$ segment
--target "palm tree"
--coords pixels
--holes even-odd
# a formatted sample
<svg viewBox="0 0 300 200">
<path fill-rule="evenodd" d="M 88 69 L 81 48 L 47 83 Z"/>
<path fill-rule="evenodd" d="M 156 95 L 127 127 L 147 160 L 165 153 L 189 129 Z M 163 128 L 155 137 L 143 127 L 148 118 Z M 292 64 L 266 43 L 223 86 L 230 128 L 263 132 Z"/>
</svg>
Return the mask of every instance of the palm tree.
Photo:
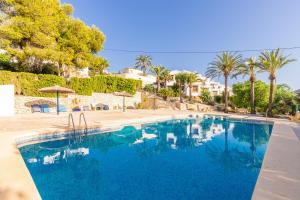
<svg viewBox="0 0 300 200">
<path fill-rule="evenodd" d="M 164 83 L 164 87 L 167 88 L 167 82 L 173 80 L 173 76 L 170 74 L 170 70 L 166 69 L 162 72 L 161 77 L 161 79 Z"/>
<path fill-rule="evenodd" d="M 179 89 L 180 102 L 183 103 L 183 94 L 185 90 L 185 84 L 187 83 L 188 77 L 188 73 L 184 72 L 183 72 L 176 74 L 175 78 L 177 85 L 178 83 Z"/>
<path fill-rule="evenodd" d="M 156 76 L 157 92 L 160 90 L 160 86 L 162 79 L 162 73 L 167 69 L 163 66 L 159 65 L 155 66 L 152 66 L 152 70 L 155 74 Z"/>
<path fill-rule="evenodd" d="M 198 75 L 195 73 L 189 73 L 187 79 L 187 81 L 189 85 L 189 99 L 191 102 L 192 98 L 192 84 L 198 80 Z"/>
<path fill-rule="evenodd" d="M 143 72 L 144 76 L 145 75 L 149 67 L 150 69 L 151 65 L 152 59 L 150 56 L 145 55 L 141 55 L 136 58 L 135 68 L 140 68 Z"/>
<path fill-rule="evenodd" d="M 276 71 L 286 65 L 296 60 L 294 59 L 288 59 L 288 56 L 285 56 L 281 53 L 279 48 L 275 50 L 262 52 L 260 56 L 259 57 L 261 64 L 260 69 L 265 72 L 268 72 L 269 74 L 270 86 L 269 99 L 268 112 L 268 116 L 272 116 L 273 99 L 274 91 L 275 87 L 276 87 L 275 83 L 276 79 Z"/>
<path fill-rule="evenodd" d="M 230 76 L 235 76 L 235 73 L 237 73 L 240 66 L 241 66 L 242 62 L 242 57 L 240 54 L 236 55 L 229 52 L 223 52 L 222 55 L 217 55 L 217 56 L 210 64 L 206 72 L 206 76 L 210 78 L 214 78 L 222 76 L 224 77 L 225 87 L 225 92 L 224 96 L 225 100 L 225 113 L 228 113 L 228 78 L 230 78 Z"/>
<path fill-rule="evenodd" d="M 237 74 L 241 74 L 245 76 L 248 75 L 249 75 L 250 84 L 250 100 L 251 110 L 251 114 L 255 114 L 256 113 L 255 108 L 255 93 L 254 88 L 256 77 L 256 73 L 258 70 L 260 66 L 260 62 L 257 61 L 255 57 L 251 57 L 247 59 L 246 60 L 245 64 L 240 66 L 239 73 Z"/>
</svg>

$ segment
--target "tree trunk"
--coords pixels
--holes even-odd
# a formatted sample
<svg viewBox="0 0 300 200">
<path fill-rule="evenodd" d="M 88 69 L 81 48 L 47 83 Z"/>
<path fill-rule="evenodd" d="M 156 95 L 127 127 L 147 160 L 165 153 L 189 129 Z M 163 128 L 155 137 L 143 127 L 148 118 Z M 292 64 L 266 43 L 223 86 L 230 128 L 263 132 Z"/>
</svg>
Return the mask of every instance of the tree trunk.
<svg viewBox="0 0 300 200">
<path fill-rule="evenodd" d="M 167 80 L 164 80 L 164 87 L 167 88 Z"/>
<path fill-rule="evenodd" d="M 57 68 L 57 75 L 60 76 L 61 63 L 58 63 Z"/>
<path fill-rule="evenodd" d="M 224 149 L 225 153 L 228 153 L 228 128 L 226 124 L 225 129 L 225 145 Z"/>
<path fill-rule="evenodd" d="M 183 103 L 182 92 L 182 85 L 180 83 L 179 88 L 179 93 L 180 99 L 180 103 Z"/>
<path fill-rule="evenodd" d="M 160 89 L 160 82 L 161 81 L 157 80 L 157 93 Z"/>
<path fill-rule="evenodd" d="M 274 77 L 270 77 L 270 84 L 269 99 L 268 112 L 268 116 L 271 117 L 272 117 L 273 100 L 274 91 L 275 83 L 275 79 Z"/>
<path fill-rule="evenodd" d="M 225 78 L 225 92 L 224 96 L 225 100 L 225 113 L 228 113 L 228 76 L 223 77 Z"/>
<path fill-rule="evenodd" d="M 189 94 L 190 92 L 189 97 L 190 102 L 192 99 L 192 84 L 190 84 L 189 87 Z"/>
<path fill-rule="evenodd" d="M 255 108 L 255 95 L 254 84 L 255 84 L 254 80 L 250 80 L 251 84 L 250 95 L 251 111 L 251 114 L 255 114 L 256 113 Z"/>
</svg>

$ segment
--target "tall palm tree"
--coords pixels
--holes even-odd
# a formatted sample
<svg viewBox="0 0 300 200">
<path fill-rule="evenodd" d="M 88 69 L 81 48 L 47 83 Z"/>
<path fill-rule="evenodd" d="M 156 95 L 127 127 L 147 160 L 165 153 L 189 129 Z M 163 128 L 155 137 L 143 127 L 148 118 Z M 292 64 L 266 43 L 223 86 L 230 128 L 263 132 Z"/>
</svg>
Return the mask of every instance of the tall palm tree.
<svg viewBox="0 0 300 200">
<path fill-rule="evenodd" d="M 187 79 L 187 81 L 189 85 L 189 99 L 191 102 L 192 98 L 192 84 L 198 80 L 198 75 L 195 73 L 189 73 Z"/>
<path fill-rule="evenodd" d="M 254 90 L 256 77 L 256 73 L 257 73 L 260 66 L 260 62 L 257 61 L 255 57 L 251 57 L 245 60 L 247 61 L 242 65 L 240 67 L 238 74 L 242 74 L 244 76 L 249 75 L 250 87 L 250 100 L 251 110 L 251 114 L 255 114 L 256 113 L 255 108 L 255 92 Z"/>
<path fill-rule="evenodd" d="M 152 58 L 150 56 L 146 55 L 141 55 L 136 58 L 135 68 L 140 68 L 143 72 L 144 76 L 145 75 L 148 69 L 152 66 L 151 61 L 152 63 Z"/>
<path fill-rule="evenodd" d="M 188 77 L 188 73 L 182 72 L 177 74 L 176 74 L 175 78 L 176 82 L 179 87 L 179 90 L 180 102 L 183 103 L 183 94 L 185 90 L 185 86 L 187 82 Z"/>
<path fill-rule="evenodd" d="M 210 78 L 214 78 L 222 76 L 224 77 L 225 87 L 225 92 L 224 96 L 225 100 L 225 113 L 228 113 L 228 78 L 229 78 L 236 75 L 235 74 L 239 71 L 238 70 L 242 63 L 242 57 L 240 54 L 236 55 L 229 52 L 224 52 L 220 55 L 217 55 L 215 59 L 211 62 L 206 72 L 206 76 Z"/>
<path fill-rule="evenodd" d="M 161 65 L 156 65 L 158 66 L 152 66 L 152 68 L 151 68 L 154 73 L 155 73 L 156 77 L 157 91 L 161 90 L 160 89 L 160 85 L 162 80 L 162 74 L 166 69 L 165 67 Z"/>
<path fill-rule="evenodd" d="M 275 50 L 262 52 L 260 56 L 259 57 L 261 64 L 260 68 L 261 68 L 262 71 L 270 73 L 269 74 L 270 86 L 269 99 L 268 112 L 268 116 L 272 116 L 273 98 L 274 92 L 276 85 L 275 86 L 276 76 L 276 71 L 286 65 L 296 60 L 294 59 L 288 59 L 288 56 L 285 56 L 281 53 L 279 48 Z"/>
<path fill-rule="evenodd" d="M 173 78 L 171 74 L 170 75 L 170 70 L 169 69 L 165 69 L 162 73 L 161 75 L 161 79 L 164 83 L 164 87 L 167 88 L 167 82 L 173 80 Z"/>
</svg>

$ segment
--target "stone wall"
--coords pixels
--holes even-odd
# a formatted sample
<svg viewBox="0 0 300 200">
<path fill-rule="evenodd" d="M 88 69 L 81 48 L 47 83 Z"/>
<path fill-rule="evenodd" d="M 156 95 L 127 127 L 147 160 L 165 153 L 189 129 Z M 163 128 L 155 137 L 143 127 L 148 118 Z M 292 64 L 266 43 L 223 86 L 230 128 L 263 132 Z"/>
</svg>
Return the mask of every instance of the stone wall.
<svg viewBox="0 0 300 200">
<path fill-rule="evenodd" d="M 89 106 L 93 105 L 94 106 L 99 103 L 103 104 L 108 105 L 110 110 L 115 109 L 122 109 L 123 103 L 123 97 L 105 93 L 93 93 L 92 96 L 85 96 L 73 94 L 66 97 L 60 97 L 59 102 L 60 100 L 60 105 L 63 105 L 67 107 L 68 111 L 72 111 L 71 110 L 75 105 L 72 103 L 75 98 L 79 100 L 79 105 L 82 106 Z M 56 98 L 39 97 L 21 96 L 15 96 L 15 111 L 17 114 L 24 113 L 29 113 L 31 112 L 31 108 L 25 106 L 25 103 L 36 100 L 45 99 L 45 100 L 49 100 L 56 103 Z M 136 94 L 132 97 L 125 97 L 126 106 L 132 106 L 136 108 L 137 104 L 141 103 L 141 94 L 140 92 L 136 92 Z M 55 108 L 50 108 L 50 112 L 56 112 L 56 108 L 54 107 Z"/>
</svg>

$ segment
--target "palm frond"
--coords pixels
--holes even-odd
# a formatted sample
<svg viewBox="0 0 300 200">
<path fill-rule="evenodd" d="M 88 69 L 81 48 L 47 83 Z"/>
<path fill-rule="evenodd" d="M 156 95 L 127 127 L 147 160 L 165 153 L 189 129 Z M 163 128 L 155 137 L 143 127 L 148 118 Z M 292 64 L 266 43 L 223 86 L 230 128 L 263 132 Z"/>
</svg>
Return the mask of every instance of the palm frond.
<svg viewBox="0 0 300 200">
<path fill-rule="evenodd" d="M 220 55 L 217 55 L 215 59 L 210 63 L 205 74 L 208 77 L 213 79 L 214 78 L 222 76 L 228 76 L 232 75 L 233 76 L 237 76 L 238 73 L 237 73 L 241 67 L 242 63 L 242 56 L 239 54 L 232 53 L 228 52 L 224 52 Z"/>
</svg>

